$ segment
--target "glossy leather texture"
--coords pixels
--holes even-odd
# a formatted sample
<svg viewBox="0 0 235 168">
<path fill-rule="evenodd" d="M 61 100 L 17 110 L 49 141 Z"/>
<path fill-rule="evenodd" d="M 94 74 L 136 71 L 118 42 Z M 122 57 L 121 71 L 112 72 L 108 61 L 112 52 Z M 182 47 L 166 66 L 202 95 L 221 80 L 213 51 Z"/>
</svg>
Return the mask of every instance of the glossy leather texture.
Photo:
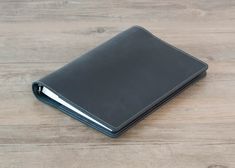
<svg viewBox="0 0 235 168">
<path fill-rule="evenodd" d="M 37 98 L 59 109 L 65 113 L 111 137 L 116 137 L 134 123 L 150 112 L 153 108 L 157 107 L 187 85 L 200 77 L 208 68 L 207 64 L 159 39 L 143 28 L 139 26 L 134 26 L 122 32 L 111 39 L 79 57 L 70 63 L 55 71 L 41 79 L 33 83 L 33 91 Z M 42 86 L 45 86 L 53 91 L 62 99 L 101 123 L 112 130 L 112 132 L 88 120 L 76 113 L 42 94 L 38 88 Z"/>
</svg>

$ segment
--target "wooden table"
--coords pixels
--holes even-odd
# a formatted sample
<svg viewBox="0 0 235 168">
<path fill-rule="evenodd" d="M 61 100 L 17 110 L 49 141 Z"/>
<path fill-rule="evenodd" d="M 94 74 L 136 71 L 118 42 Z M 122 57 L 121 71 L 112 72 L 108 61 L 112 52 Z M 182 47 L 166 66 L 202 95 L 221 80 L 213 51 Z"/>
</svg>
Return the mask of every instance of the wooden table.
<svg viewBox="0 0 235 168">
<path fill-rule="evenodd" d="M 192 1 L 188 0 L 168 1 L 164 0 L 160 1 L 109 1 L 101 0 L 97 1 L 53 0 L 24 0 L 20 1 L 2 0 L 0 4 L 0 153 L 0 168 L 67 168 L 71 167 L 76 168 L 96 167 L 105 168 L 133 167 L 166 168 L 235 168 L 235 163 L 235 0 Z M 109 138 L 65 115 L 59 111 L 38 101 L 31 92 L 31 83 L 65 64 L 132 25 L 141 25 L 160 38 L 208 63 L 209 67 L 207 76 L 189 88 L 132 128 L 122 136 L 116 139 Z"/>
</svg>

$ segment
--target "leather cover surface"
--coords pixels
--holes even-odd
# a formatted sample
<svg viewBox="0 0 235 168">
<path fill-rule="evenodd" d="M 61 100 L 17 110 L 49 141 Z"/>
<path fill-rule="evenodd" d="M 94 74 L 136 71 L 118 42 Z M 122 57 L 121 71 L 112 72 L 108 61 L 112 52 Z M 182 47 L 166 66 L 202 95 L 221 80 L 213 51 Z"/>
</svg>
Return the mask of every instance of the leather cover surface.
<svg viewBox="0 0 235 168">
<path fill-rule="evenodd" d="M 150 112 L 153 108 L 157 107 L 188 84 L 191 83 L 207 70 L 208 66 L 207 64 L 176 48 L 159 39 L 143 28 L 138 26 L 134 26 L 122 32 L 111 39 L 92 50 L 79 57 L 56 71 L 33 83 L 33 91 L 36 97 L 42 101 L 55 107 L 74 118 L 86 124 L 111 137 L 116 137 L 134 123 Z M 52 100 L 39 91 L 41 86 L 45 86 L 57 94 L 62 99 L 96 120 L 108 127 L 112 130 L 112 132 L 86 119 L 75 112 Z"/>
</svg>

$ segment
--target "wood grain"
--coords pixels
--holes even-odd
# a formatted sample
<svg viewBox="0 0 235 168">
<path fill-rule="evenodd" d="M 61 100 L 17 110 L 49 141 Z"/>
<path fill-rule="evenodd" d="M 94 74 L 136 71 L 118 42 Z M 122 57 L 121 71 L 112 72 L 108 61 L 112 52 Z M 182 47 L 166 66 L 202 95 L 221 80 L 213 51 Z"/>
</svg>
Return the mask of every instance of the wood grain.
<svg viewBox="0 0 235 168">
<path fill-rule="evenodd" d="M 96 167 L 125 167 L 198 168 L 235 168 L 235 163 L 235 13 L 235 0 L 229 0 L 199 0 L 195 1 L 187 0 L 136 1 L 132 0 L 108 1 L 102 0 L 98 1 L 52 0 L 0 0 L 0 116 L 0 168 L 41 168 L 48 167 L 52 168 L 69 167 L 77 168 Z M 76 121 L 56 110 L 36 100 L 31 91 L 31 83 L 65 64 L 132 25 L 141 25 L 162 39 L 205 61 L 210 65 L 207 76 L 189 88 L 132 128 L 118 139 L 111 139 Z"/>
</svg>

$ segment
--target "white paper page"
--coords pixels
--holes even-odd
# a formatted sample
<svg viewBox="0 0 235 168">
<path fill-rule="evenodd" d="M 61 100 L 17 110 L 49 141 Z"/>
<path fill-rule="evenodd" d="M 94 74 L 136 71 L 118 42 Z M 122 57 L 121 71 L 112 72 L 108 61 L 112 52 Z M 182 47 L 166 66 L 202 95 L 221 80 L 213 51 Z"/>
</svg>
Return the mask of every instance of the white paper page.
<svg viewBox="0 0 235 168">
<path fill-rule="evenodd" d="M 54 93 L 52 91 L 45 87 L 43 87 L 42 90 L 43 93 L 52 99 L 65 106 L 75 112 L 86 118 L 95 123 L 111 131 L 112 131 L 111 129 L 105 126 L 99 122 L 90 117 L 79 110 L 71 105 L 60 98 Z"/>
</svg>

